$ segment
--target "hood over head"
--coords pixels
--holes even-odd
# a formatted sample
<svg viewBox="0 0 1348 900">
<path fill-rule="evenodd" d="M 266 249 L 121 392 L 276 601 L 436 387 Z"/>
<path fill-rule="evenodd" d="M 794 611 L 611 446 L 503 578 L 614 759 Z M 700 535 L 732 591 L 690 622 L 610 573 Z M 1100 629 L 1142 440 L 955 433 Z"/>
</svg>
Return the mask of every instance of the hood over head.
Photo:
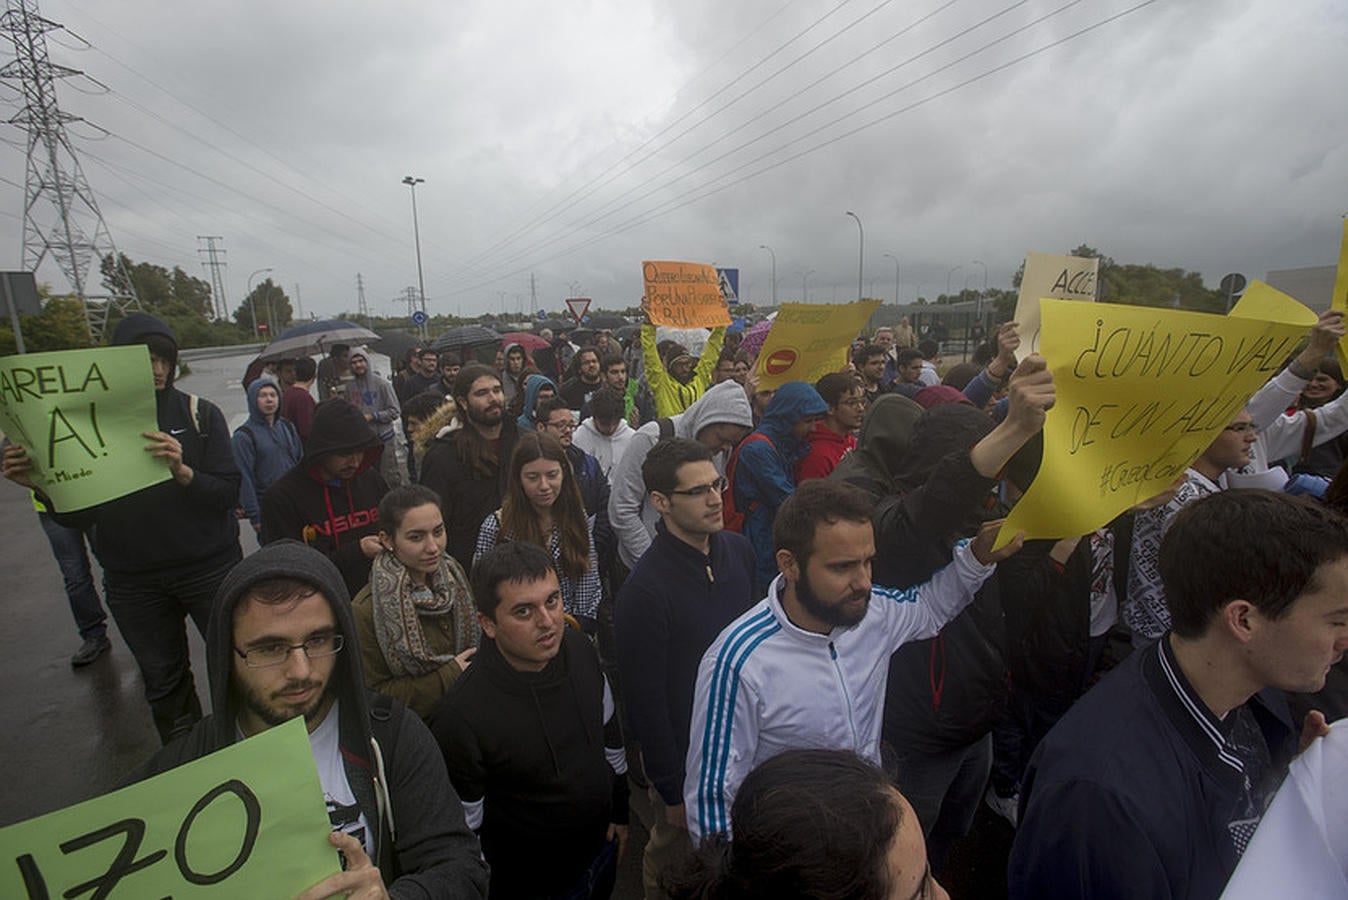
<svg viewBox="0 0 1348 900">
<path fill-rule="evenodd" d="M 554 381 L 546 376 L 539 374 L 531 374 L 526 378 L 523 410 L 518 418 L 517 423 L 522 430 L 531 431 L 535 428 L 536 419 L 535 408 L 539 392 L 545 385 L 550 386 L 556 391 L 557 387 Z"/>
<path fill-rule="evenodd" d="M 332 398 L 318 404 L 315 409 L 302 463 L 307 467 L 325 454 L 365 450 L 365 457 L 361 466 L 362 472 L 377 460 L 383 448 L 382 442 L 370 427 L 360 410 L 342 398 Z"/>
<path fill-rule="evenodd" d="M 212 723 L 221 744 L 234 742 L 238 702 L 233 690 L 231 676 L 235 658 L 233 634 L 235 608 L 258 582 L 278 578 L 295 579 L 311 585 L 327 599 L 346 644 L 336 656 L 331 683 L 340 702 L 341 730 L 343 735 L 358 734 L 364 736 L 360 745 L 346 748 L 368 757 L 369 736 L 368 715 L 360 653 L 348 592 L 338 568 L 320 552 L 295 540 L 282 540 L 268 544 L 235 565 L 218 587 L 207 632 L 206 651 L 213 714 Z"/>
<path fill-rule="evenodd" d="M 170 364 L 167 383 L 167 387 L 172 387 L 177 370 L 178 352 L 178 342 L 175 334 L 169 325 L 155 316 L 141 312 L 133 312 L 122 319 L 116 326 L 111 341 L 112 346 L 127 346 L 139 343 L 147 345 L 153 354 L 168 360 Z"/>
<path fill-rule="evenodd" d="M 968 404 L 948 403 L 936 406 L 924 412 L 913 428 L 911 447 L 895 468 L 894 478 L 900 491 L 905 492 L 913 490 L 924 484 L 937 464 L 945 457 L 954 452 L 967 452 L 975 444 L 993 430 L 994 424 L 988 415 Z"/>
<path fill-rule="evenodd" d="M 750 429 L 754 428 L 752 410 L 742 385 L 732 381 L 727 381 L 709 387 L 703 394 L 681 414 L 671 417 L 676 435 L 696 440 L 698 432 L 709 425 L 722 424 L 735 424 Z M 649 423 L 657 427 L 659 423 Z"/>
<path fill-rule="evenodd" d="M 875 498 L 899 491 L 893 474 L 906 454 L 912 443 L 914 426 L 924 410 L 913 400 L 900 394 L 883 394 L 867 410 L 859 434 L 856 449 L 843 458 L 831 476 L 842 479 L 868 490 Z"/>
<path fill-rule="evenodd" d="M 821 416 L 828 412 L 828 406 L 814 387 L 806 382 L 792 381 L 782 385 L 776 390 L 768 404 L 757 430 L 768 436 L 788 460 L 806 449 L 804 441 L 797 440 L 792 434 L 793 427 L 804 417 L 817 415 Z"/>
<path fill-rule="evenodd" d="M 248 422 L 263 425 L 268 424 L 265 416 L 258 410 L 258 394 L 264 388 L 270 388 L 276 391 L 279 397 L 282 390 L 277 382 L 267 379 L 257 379 L 250 383 L 246 392 L 247 396 Z M 278 409 L 273 418 L 279 417 L 279 404 Z"/>
</svg>

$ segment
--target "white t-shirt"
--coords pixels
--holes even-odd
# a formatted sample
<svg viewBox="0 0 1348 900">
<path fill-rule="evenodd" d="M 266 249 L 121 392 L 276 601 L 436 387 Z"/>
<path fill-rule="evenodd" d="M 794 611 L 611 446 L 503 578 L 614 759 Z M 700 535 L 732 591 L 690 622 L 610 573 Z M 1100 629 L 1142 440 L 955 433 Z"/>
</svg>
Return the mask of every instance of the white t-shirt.
<svg viewBox="0 0 1348 900">
<path fill-rule="evenodd" d="M 309 736 L 332 828 L 351 835 L 362 843 L 367 854 L 372 856 L 374 852 L 373 842 L 367 820 L 357 803 L 346 774 L 339 746 L 339 703 L 335 702 L 323 722 Z"/>
</svg>

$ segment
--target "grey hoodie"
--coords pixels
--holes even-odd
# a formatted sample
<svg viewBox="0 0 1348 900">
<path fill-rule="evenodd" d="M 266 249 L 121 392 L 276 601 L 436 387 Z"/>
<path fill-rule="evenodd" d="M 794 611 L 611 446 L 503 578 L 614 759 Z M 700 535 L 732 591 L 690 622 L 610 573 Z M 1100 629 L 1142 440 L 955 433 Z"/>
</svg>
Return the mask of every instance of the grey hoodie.
<svg viewBox="0 0 1348 900">
<path fill-rule="evenodd" d="M 349 784 L 365 817 L 374 829 L 375 859 L 392 898 L 485 897 L 488 878 L 476 837 L 466 826 L 460 802 L 449 781 L 438 746 L 421 720 L 400 704 L 367 691 L 348 592 L 340 572 L 327 557 L 297 541 L 285 540 L 267 545 L 235 566 L 219 587 L 207 634 L 206 649 L 213 714 L 198 722 L 190 732 L 162 749 L 128 779 L 137 781 L 166 771 L 232 744 L 237 740 L 236 701 L 232 687 L 234 609 L 253 585 L 270 578 L 286 577 L 312 584 L 329 602 L 346 645 L 337 656 L 332 678 L 340 705 L 339 739 Z"/>
<path fill-rule="evenodd" d="M 645 424 L 635 432 L 624 454 L 612 472 L 609 511 L 610 522 L 619 541 L 619 554 L 624 564 L 630 569 L 650 545 L 655 533 L 655 523 L 659 517 L 646 501 L 646 491 L 641 469 L 648 452 L 660 439 L 660 419 Z M 712 386 L 683 413 L 670 417 L 675 436 L 696 439 L 698 432 L 709 425 L 732 424 L 753 429 L 752 410 L 743 386 L 732 380 Z M 716 461 L 718 471 L 724 471 L 724 461 L 719 454 Z"/>
</svg>

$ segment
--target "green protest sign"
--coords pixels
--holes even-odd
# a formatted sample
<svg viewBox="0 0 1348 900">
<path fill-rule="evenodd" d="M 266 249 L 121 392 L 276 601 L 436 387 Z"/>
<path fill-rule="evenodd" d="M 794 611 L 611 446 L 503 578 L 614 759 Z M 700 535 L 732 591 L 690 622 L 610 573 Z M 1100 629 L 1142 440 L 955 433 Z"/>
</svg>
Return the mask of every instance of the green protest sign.
<svg viewBox="0 0 1348 900">
<path fill-rule="evenodd" d="M 93 897 L 124 900 L 175 898 L 292 897 L 339 870 L 339 858 L 327 839 L 331 828 L 303 719 L 296 719 L 141 783 L 45 816 L 0 829 L 0 897 L 33 899 Z"/>
<path fill-rule="evenodd" d="M 153 375 L 146 347 L 128 346 L 0 357 L 0 427 L 11 441 L 24 446 L 32 462 L 32 481 L 51 498 L 57 512 L 80 510 L 129 494 L 172 477 L 166 464 L 145 451 L 144 432 L 158 431 Z"/>
</svg>

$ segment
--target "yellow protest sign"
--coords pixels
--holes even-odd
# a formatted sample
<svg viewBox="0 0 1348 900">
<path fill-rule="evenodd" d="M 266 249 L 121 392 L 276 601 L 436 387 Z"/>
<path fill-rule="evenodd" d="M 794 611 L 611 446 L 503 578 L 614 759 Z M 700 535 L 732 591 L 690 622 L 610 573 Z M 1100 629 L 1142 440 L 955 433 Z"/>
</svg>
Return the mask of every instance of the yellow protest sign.
<svg viewBox="0 0 1348 900">
<path fill-rule="evenodd" d="M 303 718 L 299 718 L 138 784 L 44 816 L 0 829 L 0 898 L 96 897 L 292 897 L 340 870 L 338 856 L 327 840 L 331 827 Z"/>
<path fill-rule="evenodd" d="M 839 371 L 846 367 L 848 351 L 852 342 L 881 303 L 877 300 L 864 300 L 838 305 L 782 303 L 757 358 L 756 367 L 760 390 L 774 390 L 790 380 L 812 383 L 827 373 Z"/>
<path fill-rule="evenodd" d="M 1018 331 L 1024 348 L 1028 346 L 1028 352 L 1038 352 L 1041 333 L 1039 300 L 1049 298 L 1093 302 L 1096 297 L 1099 259 L 1030 252 L 1026 257 L 1014 319 L 1019 325 Z"/>
<path fill-rule="evenodd" d="M 695 263 L 666 261 L 644 261 L 642 265 L 645 288 L 645 307 L 652 324 L 681 328 L 708 328 L 729 325 L 731 321 L 724 296 L 721 291 L 719 274 L 714 267 Z"/>
<path fill-rule="evenodd" d="M 1043 354 L 1054 377 L 1058 400 L 1045 419 L 1043 460 L 1037 477 L 1013 509 L 997 540 L 1000 547 L 1022 530 L 1031 538 L 1060 538 L 1088 534 L 1136 504 L 1159 493 L 1184 472 L 1296 348 L 1315 316 L 1308 309 L 1263 283 L 1255 282 L 1242 301 L 1242 314 L 1223 317 L 1179 310 L 1104 304 L 1087 307 L 1071 301 L 1043 299 Z M 1285 317 L 1283 321 L 1248 317 L 1269 311 Z"/>
<path fill-rule="evenodd" d="M 1331 308 L 1348 312 L 1348 216 L 1344 221 L 1344 227 L 1336 273 L 1336 277 L 1331 300 Z M 1337 354 L 1341 367 L 1348 368 L 1348 335 L 1340 340 L 1337 349 Z"/>
</svg>

